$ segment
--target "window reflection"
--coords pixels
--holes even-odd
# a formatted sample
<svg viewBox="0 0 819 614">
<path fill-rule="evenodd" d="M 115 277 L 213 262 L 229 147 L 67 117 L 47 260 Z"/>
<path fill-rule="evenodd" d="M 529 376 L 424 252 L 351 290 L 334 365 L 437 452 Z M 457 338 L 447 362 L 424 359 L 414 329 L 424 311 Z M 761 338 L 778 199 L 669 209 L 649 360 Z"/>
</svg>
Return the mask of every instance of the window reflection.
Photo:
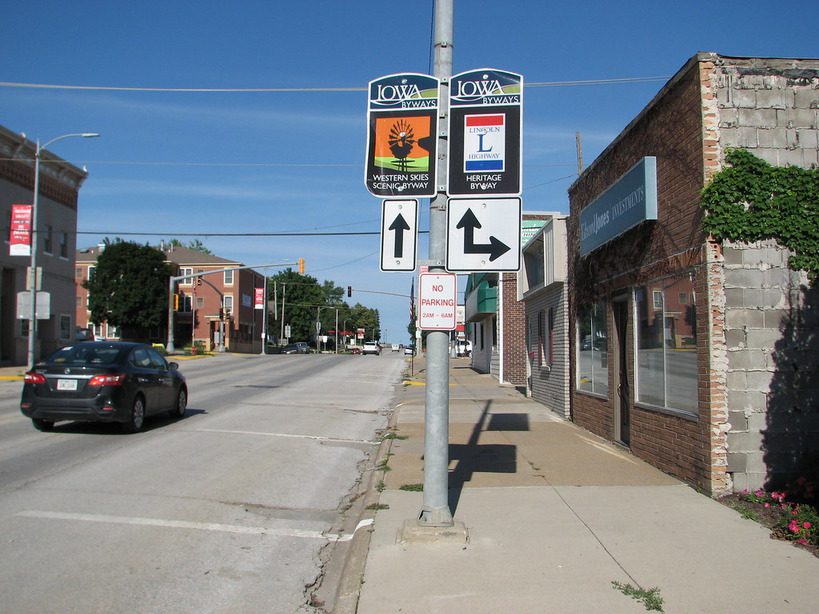
<svg viewBox="0 0 819 614">
<path fill-rule="evenodd" d="M 577 322 L 577 357 L 577 389 L 607 396 L 609 391 L 608 385 L 607 322 L 607 314 L 606 303 L 601 301 L 590 305 L 581 306 L 578 311 Z"/>
<path fill-rule="evenodd" d="M 697 341 L 695 299 L 695 292 L 691 276 L 682 278 L 656 281 L 635 290 L 635 301 L 637 313 L 638 357 L 638 402 L 695 413 L 698 407 L 696 349 Z"/>
</svg>

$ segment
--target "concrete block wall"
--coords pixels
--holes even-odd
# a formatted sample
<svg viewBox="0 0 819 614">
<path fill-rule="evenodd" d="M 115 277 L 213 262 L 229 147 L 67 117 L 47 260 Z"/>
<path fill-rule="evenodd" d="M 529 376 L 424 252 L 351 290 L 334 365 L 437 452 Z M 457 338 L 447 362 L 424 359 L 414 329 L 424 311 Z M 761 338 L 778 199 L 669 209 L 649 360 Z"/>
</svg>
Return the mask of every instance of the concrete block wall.
<svg viewBox="0 0 819 614">
<path fill-rule="evenodd" d="M 819 452 L 819 377 L 816 373 L 819 362 L 819 342 L 816 333 L 819 316 L 817 290 L 808 289 L 805 274 L 788 270 L 788 251 L 771 241 L 752 244 L 725 242 L 723 246 L 724 259 L 726 342 L 728 359 L 727 384 L 730 430 L 728 434 L 728 470 L 732 477 L 734 490 L 779 486 L 795 473 L 804 454 Z"/>
<path fill-rule="evenodd" d="M 788 269 L 788 252 L 773 241 L 750 244 L 723 242 L 722 256 L 725 327 L 723 345 L 727 361 L 725 384 L 728 404 L 727 463 L 734 491 L 779 486 L 796 472 L 805 455 L 819 452 L 819 351 L 817 334 L 817 290 L 808 288 L 805 275 Z M 708 78 L 712 96 L 711 121 L 715 123 L 709 156 L 718 162 L 707 175 L 717 172 L 728 148 L 741 147 L 774 165 L 819 168 L 819 60 L 734 58 L 713 57 Z"/>
</svg>

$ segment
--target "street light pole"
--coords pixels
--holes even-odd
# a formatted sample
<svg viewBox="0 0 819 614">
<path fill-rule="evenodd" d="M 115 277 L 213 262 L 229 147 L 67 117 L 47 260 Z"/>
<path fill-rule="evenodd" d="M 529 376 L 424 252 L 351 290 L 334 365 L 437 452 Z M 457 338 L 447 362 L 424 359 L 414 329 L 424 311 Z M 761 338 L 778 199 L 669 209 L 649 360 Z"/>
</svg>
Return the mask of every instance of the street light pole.
<svg viewBox="0 0 819 614">
<path fill-rule="evenodd" d="M 84 132 L 86 133 L 72 133 L 61 135 L 50 140 L 41 146 L 38 138 L 36 142 L 35 155 L 33 196 L 31 230 L 31 249 L 29 279 L 29 292 L 31 300 L 31 308 L 29 320 L 27 362 L 27 370 L 34 369 L 37 329 L 36 304 L 37 291 L 36 282 L 37 275 L 38 229 L 39 181 L 41 152 L 54 142 L 70 137 L 89 138 L 100 137 L 98 133 Z"/>
</svg>

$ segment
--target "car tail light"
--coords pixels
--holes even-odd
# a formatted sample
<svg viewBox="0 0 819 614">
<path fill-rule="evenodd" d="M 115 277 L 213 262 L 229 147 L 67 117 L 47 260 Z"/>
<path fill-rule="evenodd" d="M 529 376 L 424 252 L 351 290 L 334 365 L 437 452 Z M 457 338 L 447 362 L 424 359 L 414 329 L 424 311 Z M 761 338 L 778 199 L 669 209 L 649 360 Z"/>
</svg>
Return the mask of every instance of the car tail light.
<svg viewBox="0 0 819 614">
<path fill-rule="evenodd" d="M 126 378 L 126 374 L 107 374 L 103 375 L 96 375 L 90 380 L 88 386 L 92 387 L 115 386 L 119 386 L 123 384 Z"/>
<path fill-rule="evenodd" d="M 32 372 L 26 372 L 24 378 L 24 383 L 27 384 L 34 384 L 32 385 L 44 384 L 46 383 L 46 379 L 44 375 L 40 373 Z"/>
</svg>

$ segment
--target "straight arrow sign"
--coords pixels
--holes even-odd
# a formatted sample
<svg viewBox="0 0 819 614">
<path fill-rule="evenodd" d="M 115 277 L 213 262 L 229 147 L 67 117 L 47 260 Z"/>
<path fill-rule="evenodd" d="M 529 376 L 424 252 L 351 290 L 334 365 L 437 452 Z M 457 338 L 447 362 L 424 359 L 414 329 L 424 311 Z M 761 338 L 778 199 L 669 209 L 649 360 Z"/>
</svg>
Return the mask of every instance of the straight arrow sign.
<svg viewBox="0 0 819 614">
<path fill-rule="evenodd" d="M 411 228 L 401 213 L 399 213 L 387 230 L 394 231 L 394 244 L 393 257 L 397 259 L 403 258 L 404 252 L 404 231 L 410 230 Z"/>
<path fill-rule="evenodd" d="M 489 272 L 516 271 L 520 269 L 521 217 L 521 199 L 516 197 L 506 198 L 495 198 L 449 199 L 447 210 L 447 254 L 446 269 L 452 272 Z"/>
<path fill-rule="evenodd" d="M 412 271 L 416 269 L 417 251 L 418 204 L 417 199 L 383 200 L 382 213 L 380 270 L 385 271 Z"/>
</svg>

